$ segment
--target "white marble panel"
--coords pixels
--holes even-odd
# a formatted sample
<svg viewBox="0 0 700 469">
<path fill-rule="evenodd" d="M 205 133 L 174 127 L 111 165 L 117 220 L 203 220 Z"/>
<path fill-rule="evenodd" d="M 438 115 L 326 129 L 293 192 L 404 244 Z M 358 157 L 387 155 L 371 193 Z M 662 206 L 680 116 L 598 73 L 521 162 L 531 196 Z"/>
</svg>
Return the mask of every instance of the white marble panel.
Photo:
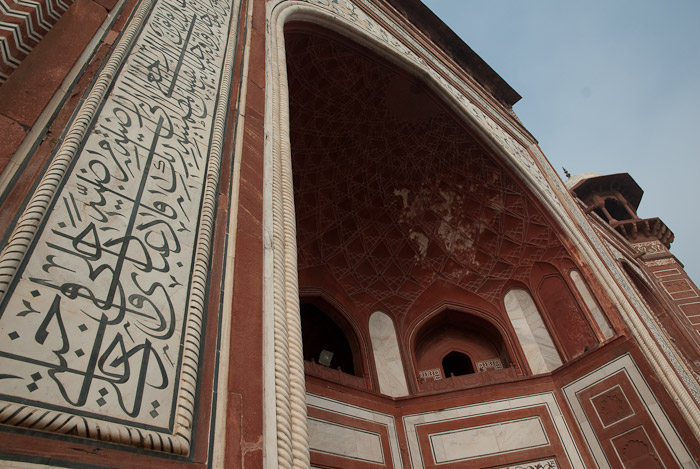
<svg viewBox="0 0 700 469">
<path fill-rule="evenodd" d="M 399 349 L 395 328 L 393 322 L 389 316 L 383 312 L 377 311 L 370 316 L 369 325 L 373 353 L 381 393 L 394 397 L 409 395 L 406 378 L 404 372 L 404 368 Z"/>
<path fill-rule="evenodd" d="M 126 49 L 117 47 L 99 77 L 86 102 L 100 103 L 96 109 L 81 108 L 67 134 L 81 141 L 61 146 L 46 173 L 61 178 L 57 187 L 41 183 L 31 201 L 53 195 L 38 226 L 0 306 L 0 368 L 5 376 L 0 386 L 3 398 L 23 405 L 19 411 L 36 416 L 17 419 L 20 425 L 54 431 L 48 411 L 75 420 L 58 431 L 186 454 L 189 450 L 192 400 L 181 397 L 195 393 L 202 307 L 211 238 L 211 219 L 219 170 L 221 131 L 228 103 L 227 53 L 231 58 L 236 44 L 228 42 L 234 3 L 193 0 L 184 3 L 166 0 L 155 2 L 143 1 L 120 41 L 130 51 L 119 64 L 113 62 Z M 70 153 L 70 165 L 64 165 Z"/>
<path fill-rule="evenodd" d="M 309 417 L 308 424 L 310 450 L 333 455 L 380 464 L 384 464 L 384 457 L 382 447 L 381 434 L 341 425 Z"/>
<path fill-rule="evenodd" d="M 578 271 L 572 269 L 570 276 L 588 308 L 602 333 L 605 338 L 608 339 L 612 337 L 614 333 L 597 304 Z"/>
<path fill-rule="evenodd" d="M 549 333 L 536 306 L 529 293 L 521 289 L 513 289 L 507 293 L 504 300 L 506 309 L 519 341 L 532 371 L 536 374 L 548 372 L 563 364 Z"/>
<path fill-rule="evenodd" d="M 549 445 L 549 440 L 538 416 L 525 419 L 493 424 L 446 432 L 431 434 L 430 439 L 434 454 L 435 462 L 439 464 L 462 461 L 497 454 L 510 452 Z"/>
<path fill-rule="evenodd" d="M 399 469 L 403 468 L 395 421 L 393 416 L 365 408 L 309 393 L 306 393 L 306 400 L 308 407 L 320 409 L 355 418 L 374 422 L 385 426 L 389 437 L 389 446 L 392 460 L 395 468 Z"/>
<path fill-rule="evenodd" d="M 404 416 L 403 421 L 407 437 L 409 456 L 413 468 L 424 468 L 424 458 L 431 456 L 422 454 L 418 437 L 418 427 L 426 425 L 484 415 L 491 415 L 512 410 L 538 407 L 546 409 L 553 422 L 556 434 L 563 446 L 567 456 L 568 463 L 572 468 L 581 469 L 585 466 L 567 423 L 561 414 L 561 409 L 552 392 L 543 393 L 523 396 L 511 399 L 503 399 L 423 413 Z M 518 436 L 512 442 L 503 444 L 518 446 Z M 448 450 L 444 446 L 440 450 L 444 456 Z M 552 435 L 546 437 L 551 440 Z"/>
</svg>

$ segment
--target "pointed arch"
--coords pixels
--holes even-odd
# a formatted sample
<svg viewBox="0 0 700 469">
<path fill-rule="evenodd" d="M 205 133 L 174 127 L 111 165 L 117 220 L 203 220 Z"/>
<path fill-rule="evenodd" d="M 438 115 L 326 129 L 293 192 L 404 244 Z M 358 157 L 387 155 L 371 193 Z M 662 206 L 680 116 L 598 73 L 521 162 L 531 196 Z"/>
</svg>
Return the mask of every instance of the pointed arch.
<svg viewBox="0 0 700 469">
<path fill-rule="evenodd" d="M 300 297 L 300 310 L 303 344 L 304 359 L 309 362 L 318 363 L 329 368 L 338 370 L 354 376 L 363 377 L 365 373 L 363 346 L 362 342 L 355 328 L 342 312 L 321 296 L 311 296 L 307 294 Z M 323 351 L 328 352 L 324 356 L 324 360 L 320 360 Z"/>
<path fill-rule="evenodd" d="M 517 361 L 509 344 L 511 343 L 504 330 L 489 315 L 475 309 L 445 306 L 427 315 L 413 327 L 410 342 L 419 390 L 430 390 L 430 382 L 426 382 L 426 378 L 439 380 L 474 374 L 475 370 L 484 371 L 492 369 L 509 369 L 508 379 L 515 375 Z M 448 386 L 455 387 L 465 385 L 480 385 L 481 381 L 465 382 L 459 381 Z"/>
<path fill-rule="evenodd" d="M 289 117 L 284 38 L 284 25 L 290 21 L 304 21 L 326 26 L 371 49 L 416 77 L 431 89 L 476 134 L 542 207 L 568 249 L 578 250 L 579 260 L 590 263 L 592 272 L 599 277 L 612 296 L 613 304 L 619 307 L 624 317 L 640 334 L 642 349 L 664 381 L 683 404 L 681 410 L 693 423 L 693 430 L 700 436 L 700 413 L 675 373 L 665 369 L 665 362 L 658 346 L 647 332 L 610 272 L 612 260 L 602 248 L 592 247 L 599 240 L 579 210 L 568 198 L 566 190 L 529 135 L 520 128 L 471 80 L 457 73 L 418 42 L 401 33 L 401 27 L 389 21 L 381 25 L 362 9 L 347 1 L 287 2 L 283 0 L 272 0 L 267 8 L 269 31 L 266 84 L 266 174 L 270 175 L 265 186 L 265 236 L 269 243 L 265 258 L 267 334 L 269 338 L 266 353 L 276 365 L 275 373 L 265 401 L 268 409 L 274 404 L 269 421 L 276 420 L 277 428 L 266 425 L 268 441 L 278 441 L 278 451 L 274 456 L 291 453 L 301 461 L 309 461 L 303 441 L 306 437 L 302 359 L 299 341 L 296 243 L 290 143 L 288 129 Z M 400 40 L 390 31 L 394 26 Z M 284 436 L 295 435 L 294 442 Z"/>
</svg>

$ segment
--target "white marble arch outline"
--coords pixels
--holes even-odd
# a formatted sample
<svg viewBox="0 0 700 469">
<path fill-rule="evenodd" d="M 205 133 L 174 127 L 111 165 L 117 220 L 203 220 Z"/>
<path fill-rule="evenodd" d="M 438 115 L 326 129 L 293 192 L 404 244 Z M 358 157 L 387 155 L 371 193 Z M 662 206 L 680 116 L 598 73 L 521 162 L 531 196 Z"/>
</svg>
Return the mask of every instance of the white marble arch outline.
<svg viewBox="0 0 700 469">
<path fill-rule="evenodd" d="M 382 311 L 375 311 L 370 317 L 369 322 L 370 338 L 379 389 L 384 394 L 394 397 L 398 397 L 408 395 L 408 386 L 405 374 L 405 369 L 394 322 L 390 316 Z"/>
<path fill-rule="evenodd" d="M 689 384 L 687 372 L 668 359 L 654 339 L 659 335 L 646 329 L 655 327 L 639 318 L 622 289 L 629 289 L 612 270 L 613 260 L 534 141 L 507 122 L 472 86 L 445 67 L 442 58 L 434 56 L 367 0 L 356 0 L 394 28 L 400 38 L 387 30 L 349 0 L 273 0 L 267 3 L 266 30 L 265 176 L 263 202 L 264 206 L 264 361 L 275 365 L 264 372 L 264 431 L 266 442 L 265 456 L 267 467 L 308 467 L 308 437 L 305 420 L 303 361 L 300 334 L 294 210 L 289 137 L 289 118 L 284 37 L 284 24 L 289 21 L 305 21 L 332 29 L 367 47 L 421 79 L 475 131 L 483 141 L 545 207 L 602 285 L 639 341 L 640 347 L 698 438 L 700 438 L 700 410 L 683 383 Z M 420 57 L 404 44 L 420 52 Z"/>
<path fill-rule="evenodd" d="M 504 302 L 506 310 L 526 360 L 533 374 L 537 374 L 551 372 L 563 364 L 556 346 L 537 306 L 529 291 L 524 288 L 518 287 L 509 289 L 504 298 Z"/>
</svg>

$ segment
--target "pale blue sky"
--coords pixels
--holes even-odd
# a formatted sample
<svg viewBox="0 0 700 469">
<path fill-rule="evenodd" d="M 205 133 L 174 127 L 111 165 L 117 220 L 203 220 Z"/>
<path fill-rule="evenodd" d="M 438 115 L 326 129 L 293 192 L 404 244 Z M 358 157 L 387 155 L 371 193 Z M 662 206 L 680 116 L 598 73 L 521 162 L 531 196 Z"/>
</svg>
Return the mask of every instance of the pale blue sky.
<svg viewBox="0 0 700 469">
<path fill-rule="evenodd" d="M 562 165 L 571 173 L 595 172 L 602 174 L 629 172 L 645 192 L 639 210 L 640 217 L 660 217 L 677 237 L 670 249 L 684 264 L 691 277 L 700 284 L 700 252 L 695 245 L 700 226 L 698 206 L 700 202 L 700 0 L 591 0 L 580 2 L 557 0 L 424 0 L 425 4 L 452 29 L 523 97 L 513 108 L 526 127 L 538 140 L 545 154 L 562 177 Z"/>
</svg>

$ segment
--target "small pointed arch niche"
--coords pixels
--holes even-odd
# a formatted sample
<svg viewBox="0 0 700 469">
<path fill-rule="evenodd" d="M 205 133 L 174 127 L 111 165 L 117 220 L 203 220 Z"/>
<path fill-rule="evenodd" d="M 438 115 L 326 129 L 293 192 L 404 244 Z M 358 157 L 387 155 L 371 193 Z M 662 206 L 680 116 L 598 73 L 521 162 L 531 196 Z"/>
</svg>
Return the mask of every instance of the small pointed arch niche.
<svg viewBox="0 0 700 469">
<path fill-rule="evenodd" d="M 442 362 L 442 369 L 445 377 L 461 376 L 471 374 L 475 372 L 472 359 L 465 353 L 454 350 L 452 350 L 443 357 Z"/>
<path fill-rule="evenodd" d="M 364 363 L 363 345 L 356 330 L 338 307 L 320 296 L 300 296 L 300 312 L 304 360 L 307 373 L 319 377 L 344 384 L 366 387 L 366 367 Z"/>
<path fill-rule="evenodd" d="M 481 315 L 448 307 L 439 312 L 422 324 L 415 334 L 413 342 L 413 350 L 419 390 L 429 390 L 453 387 L 471 386 L 485 384 L 492 381 L 484 378 L 483 374 L 497 373 L 501 379 L 514 377 L 513 360 L 502 331 L 490 321 Z"/>
</svg>

